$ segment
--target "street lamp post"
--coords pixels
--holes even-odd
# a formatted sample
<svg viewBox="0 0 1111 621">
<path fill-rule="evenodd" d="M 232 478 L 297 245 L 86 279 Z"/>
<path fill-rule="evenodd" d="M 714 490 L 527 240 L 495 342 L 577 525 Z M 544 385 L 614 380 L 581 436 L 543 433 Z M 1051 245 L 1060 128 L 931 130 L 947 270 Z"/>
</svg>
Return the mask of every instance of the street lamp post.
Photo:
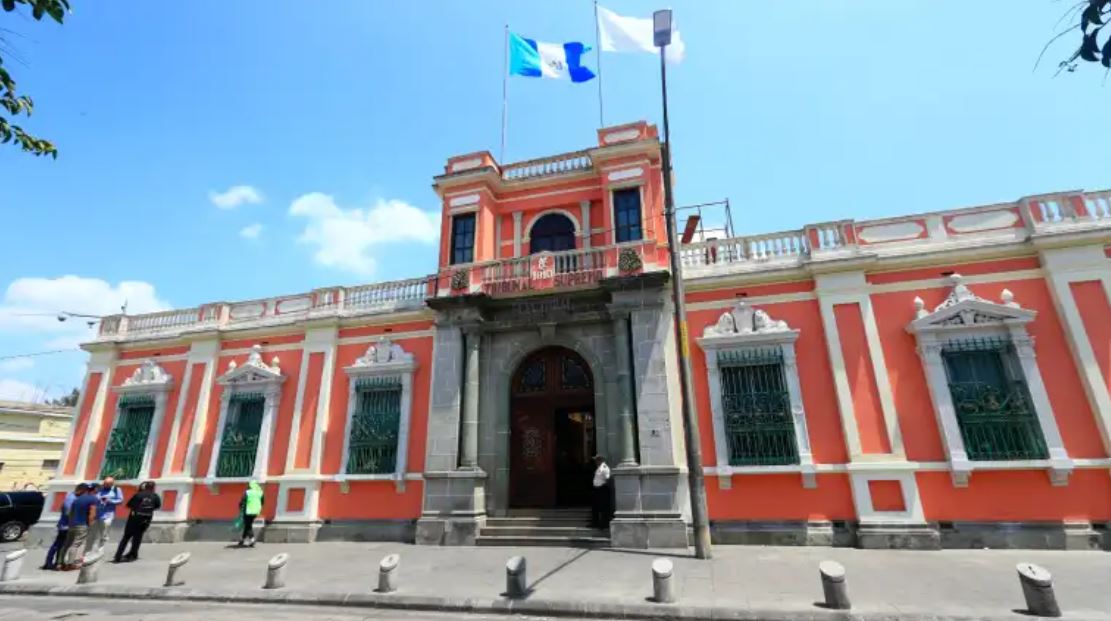
<svg viewBox="0 0 1111 621">
<path fill-rule="evenodd" d="M 669 135 L 665 53 L 666 47 L 671 43 L 672 19 L 671 10 L 659 10 L 653 14 L 654 44 L 659 48 L 660 56 L 664 142 L 662 150 L 662 168 L 664 191 L 665 213 L 669 252 L 676 338 L 678 342 L 681 402 L 686 450 L 691 511 L 694 530 L 696 556 L 700 559 L 708 559 L 712 556 L 704 478 L 703 474 L 698 420 L 692 408 L 692 396 L 689 345 L 683 283 L 678 251 L 673 194 L 671 184 L 670 140 Z"/>
</svg>

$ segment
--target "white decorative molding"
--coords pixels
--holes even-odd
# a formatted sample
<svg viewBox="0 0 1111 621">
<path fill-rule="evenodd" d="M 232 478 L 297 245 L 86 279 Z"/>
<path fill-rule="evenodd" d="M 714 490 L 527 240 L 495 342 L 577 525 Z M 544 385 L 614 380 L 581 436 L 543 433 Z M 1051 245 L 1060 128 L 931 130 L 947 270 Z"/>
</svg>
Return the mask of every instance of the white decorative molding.
<svg viewBox="0 0 1111 621">
<path fill-rule="evenodd" d="M 805 488 L 816 488 L 816 474 L 803 404 L 795 350 L 795 344 L 800 332 L 790 328 L 784 321 L 772 319 L 765 311 L 751 307 L 741 300 L 734 308 L 722 314 L 716 323 L 706 327 L 698 342 L 705 352 L 710 397 L 717 470 L 721 487 L 729 490 L 734 467 L 729 462 L 729 450 L 725 427 L 725 415 L 721 392 L 721 375 L 718 355 L 720 351 L 767 347 L 778 348 L 782 359 L 783 370 L 787 386 L 799 460 L 798 468 Z M 769 466 L 769 472 L 781 467 Z"/>
<path fill-rule="evenodd" d="M 603 143 L 607 144 L 611 144 L 630 141 L 637 139 L 639 137 L 640 133 L 638 129 L 627 129 L 625 130 L 605 134 L 603 138 Z"/>
<path fill-rule="evenodd" d="M 931 398 L 950 466 L 954 486 L 965 487 L 974 469 L 989 469 L 970 460 L 962 437 L 942 355 L 943 346 L 984 338 L 1005 338 L 1015 347 L 1015 358 L 1009 366 L 1018 370 L 1025 382 L 1048 450 L 1049 477 L 1054 485 L 1064 485 L 1074 466 L 1065 449 L 1035 356 L 1034 339 L 1028 335 L 1027 325 L 1036 318 L 1037 312 L 1020 307 L 1009 290 L 1003 289 L 999 304 L 975 295 L 963 282 L 959 273 L 949 277 L 954 287 L 944 301 L 928 312 L 922 298 L 914 298 L 916 317 L 906 328 L 917 340 Z M 1014 462 L 1015 469 L 1024 469 L 1025 462 Z"/>
<path fill-rule="evenodd" d="M 266 306 L 265 302 L 250 302 L 232 305 L 229 310 L 229 317 L 232 319 L 255 318 L 264 315 L 266 310 Z"/>
<path fill-rule="evenodd" d="M 483 159 L 479 157 L 472 158 L 458 161 L 452 164 L 451 168 L 451 172 L 460 172 L 477 168 L 481 166 L 483 162 Z"/>
<path fill-rule="evenodd" d="M 253 471 L 249 478 L 260 482 L 265 482 L 274 427 L 281 395 L 281 386 L 286 378 L 281 371 L 278 357 L 274 356 L 269 365 L 263 361 L 261 345 L 254 344 L 244 365 L 237 365 L 234 360 L 229 363 L 227 372 L 216 380 L 222 387 L 220 413 L 215 433 L 214 444 L 205 483 L 212 488 L 220 479 L 215 474 L 232 397 L 241 392 L 262 392 L 264 399 L 264 407 Z"/>
<path fill-rule="evenodd" d="M 947 223 L 949 228 L 958 233 L 969 233 L 989 230 L 993 230 L 1013 227 L 1019 220 L 1018 214 L 1011 210 L 1001 210 L 997 211 L 977 212 L 957 215 L 950 218 Z"/>
<path fill-rule="evenodd" d="M 406 477 L 409 431 L 413 397 L 413 375 L 418 365 L 412 353 L 406 351 L 388 337 L 383 337 L 368 347 L 367 351 L 350 366 L 343 368 L 349 379 L 347 418 L 345 422 L 343 450 L 339 472 L 336 477 L 337 481 L 368 479 L 382 479 L 393 480 L 398 491 L 404 491 Z M 357 380 L 371 377 L 397 377 L 401 384 L 400 413 L 395 470 L 391 475 L 360 475 L 347 473 L 352 422 L 358 406 Z"/>
<path fill-rule="evenodd" d="M 173 386 L 173 377 L 152 359 L 147 359 L 120 385 L 113 389 L 117 393 L 127 395 L 149 394 L 154 402 L 154 412 L 152 416 L 140 469 L 134 480 L 141 481 L 149 478 L 154 453 L 167 406 L 168 394 Z M 109 439 L 121 420 L 121 406 L 117 403 L 116 411 Z"/>
<path fill-rule="evenodd" d="M 867 243 L 881 243 L 919 238 L 925 230 L 920 223 L 913 221 L 891 223 L 867 226 L 861 227 L 857 232 L 857 237 Z"/>
<path fill-rule="evenodd" d="M 301 296 L 299 297 L 289 298 L 278 301 L 276 305 L 276 314 L 284 314 L 308 311 L 312 304 L 312 299 L 308 296 Z"/>
<path fill-rule="evenodd" d="M 480 195 L 477 193 L 468 194 L 454 197 L 449 200 L 449 207 L 458 207 L 476 204 L 480 202 Z"/>
<path fill-rule="evenodd" d="M 640 167 L 633 168 L 625 169 L 609 173 L 607 177 L 610 182 L 614 182 L 634 178 L 641 177 L 645 171 Z"/>
</svg>

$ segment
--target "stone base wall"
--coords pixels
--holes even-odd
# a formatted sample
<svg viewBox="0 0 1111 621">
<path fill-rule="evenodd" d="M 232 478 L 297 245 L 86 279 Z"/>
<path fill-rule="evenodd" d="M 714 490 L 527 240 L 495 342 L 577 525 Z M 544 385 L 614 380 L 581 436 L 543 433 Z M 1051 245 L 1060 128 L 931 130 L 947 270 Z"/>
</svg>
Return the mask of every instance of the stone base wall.
<svg viewBox="0 0 1111 621">
<path fill-rule="evenodd" d="M 415 538 L 415 543 L 422 545 L 459 546 L 473 546 L 485 521 L 484 517 L 479 516 L 454 518 L 425 516 L 416 521 Z"/>
<path fill-rule="evenodd" d="M 711 524 L 711 535 L 713 543 L 728 545 L 774 545 L 851 547 L 855 545 L 855 530 L 844 522 L 815 521 L 805 522 L 779 521 L 756 521 L 752 522 L 716 522 Z"/>
</svg>

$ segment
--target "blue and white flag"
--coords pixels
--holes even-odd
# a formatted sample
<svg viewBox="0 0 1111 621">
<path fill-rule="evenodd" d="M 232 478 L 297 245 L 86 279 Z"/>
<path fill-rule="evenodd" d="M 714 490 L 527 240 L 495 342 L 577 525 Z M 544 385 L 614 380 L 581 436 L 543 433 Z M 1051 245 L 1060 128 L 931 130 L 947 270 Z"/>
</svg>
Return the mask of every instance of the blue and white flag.
<svg viewBox="0 0 1111 621">
<path fill-rule="evenodd" d="M 595 73 L 582 65 L 582 55 L 590 51 L 590 47 L 578 42 L 569 42 L 561 44 L 540 42 L 510 32 L 509 39 L 509 74 L 527 77 L 537 77 L 561 79 L 568 79 L 576 83 L 589 81 L 595 77 Z"/>
</svg>

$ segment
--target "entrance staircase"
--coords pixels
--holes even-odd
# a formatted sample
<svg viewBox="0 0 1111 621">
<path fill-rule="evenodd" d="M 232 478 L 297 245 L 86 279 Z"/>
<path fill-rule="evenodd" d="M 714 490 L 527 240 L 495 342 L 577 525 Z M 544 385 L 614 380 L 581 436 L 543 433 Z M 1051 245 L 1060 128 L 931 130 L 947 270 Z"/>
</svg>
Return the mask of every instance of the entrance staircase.
<svg viewBox="0 0 1111 621">
<path fill-rule="evenodd" d="M 555 509 L 511 509 L 507 517 L 488 517 L 476 540 L 476 545 L 487 546 L 550 546 L 591 548 L 608 547 L 610 542 L 608 529 L 593 528 L 590 523 L 590 510 L 585 508 Z"/>
</svg>

